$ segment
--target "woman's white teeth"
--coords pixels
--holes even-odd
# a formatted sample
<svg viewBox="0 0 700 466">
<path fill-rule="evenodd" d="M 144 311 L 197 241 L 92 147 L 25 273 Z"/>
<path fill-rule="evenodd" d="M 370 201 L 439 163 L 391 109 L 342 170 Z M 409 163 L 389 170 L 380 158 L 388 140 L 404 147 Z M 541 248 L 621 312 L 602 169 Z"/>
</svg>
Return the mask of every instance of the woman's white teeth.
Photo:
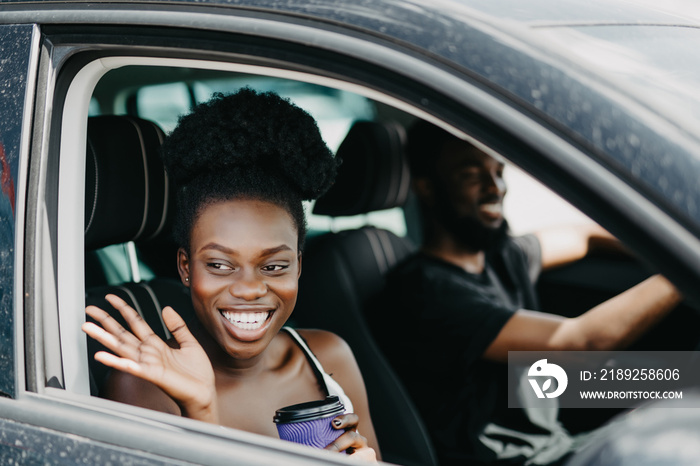
<svg viewBox="0 0 700 466">
<path fill-rule="evenodd" d="M 223 316 L 232 324 L 236 327 L 245 330 L 255 330 L 261 328 L 269 316 L 269 311 L 261 312 L 236 312 L 222 311 Z"/>
</svg>

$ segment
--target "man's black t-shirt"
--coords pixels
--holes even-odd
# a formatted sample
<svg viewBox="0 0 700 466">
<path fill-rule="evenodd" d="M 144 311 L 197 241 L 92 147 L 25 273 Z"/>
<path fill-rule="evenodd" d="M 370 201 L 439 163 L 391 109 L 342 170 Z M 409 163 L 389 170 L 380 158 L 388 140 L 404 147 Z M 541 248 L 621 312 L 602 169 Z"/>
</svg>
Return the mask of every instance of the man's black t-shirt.
<svg viewBox="0 0 700 466">
<path fill-rule="evenodd" d="M 556 410 L 529 410 L 508 408 L 508 365 L 486 362 L 481 356 L 513 314 L 520 309 L 536 310 L 538 305 L 533 284 L 540 270 L 540 246 L 534 235 L 507 239 L 500 247 L 487 253 L 485 271 L 480 275 L 471 274 L 454 265 L 421 253 L 411 256 L 388 275 L 386 287 L 369 317 L 370 325 L 381 336 L 378 340 L 415 401 L 432 436 L 442 465 L 515 464 L 546 464 L 562 456 L 570 448 L 571 441 L 567 433 L 556 420 Z"/>
</svg>

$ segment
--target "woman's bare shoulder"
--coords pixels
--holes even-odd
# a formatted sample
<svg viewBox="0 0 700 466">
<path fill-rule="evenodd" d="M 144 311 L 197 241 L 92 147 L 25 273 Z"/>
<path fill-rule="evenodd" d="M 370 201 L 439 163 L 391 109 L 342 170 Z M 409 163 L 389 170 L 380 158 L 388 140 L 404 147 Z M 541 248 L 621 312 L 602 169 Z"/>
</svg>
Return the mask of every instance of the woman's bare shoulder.
<svg viewBox="0 0 700 466">
<path fill-rule="evenodd" d="M 324 330 L 314 329 L 297 329 L 297 331 L 306 341 L 313 352 L 327 371 L 331 372 L 332 366 L 350 364 L 355 365 L 355 360 L 351 348 L 343 338 L 332 332 Z"/>
</svg>

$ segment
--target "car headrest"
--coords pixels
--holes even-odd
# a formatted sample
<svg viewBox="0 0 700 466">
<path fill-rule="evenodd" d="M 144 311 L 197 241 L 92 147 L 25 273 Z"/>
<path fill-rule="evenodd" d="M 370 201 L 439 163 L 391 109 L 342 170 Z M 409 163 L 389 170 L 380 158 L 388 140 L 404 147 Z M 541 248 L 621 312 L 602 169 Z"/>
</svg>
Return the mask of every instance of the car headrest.
<svg viewBox="0 0 700 466">
<path fill-rule="evenodd" d="M 88 250 L 131 241 L 151 239 L 164 230 L 169 219 L 168 210 L 172 197 L 170 186 L 159 152 L 164 136 L 163 131 L 153 122 L 126 116 L 100 116 L 89 118 L 87 144 L 85 212 L 85 245 Z"/>
<path fill-rule="evenodd" d="M 366 121 L 358 121 L 352 127 L 336 153 L 343 161 L 335 183 L 326 194 L 317 200 L 313 210 L 314 214 L 333 216 L 349 216 L 402 206 L 406 200 L 410 185 L 410 176 L 407 162 L 403 149 L 405 134 L 403 127 L 396 123 L 382 123 Z"/>
</svg>

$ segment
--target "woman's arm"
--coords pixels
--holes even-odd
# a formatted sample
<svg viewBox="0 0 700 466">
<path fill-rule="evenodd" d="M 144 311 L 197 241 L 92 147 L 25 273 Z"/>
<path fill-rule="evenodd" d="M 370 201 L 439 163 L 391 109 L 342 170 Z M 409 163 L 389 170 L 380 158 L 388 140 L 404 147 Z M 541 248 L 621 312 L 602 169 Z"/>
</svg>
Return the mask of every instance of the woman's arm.
<svg viewBox="0 0 700 466">
<path fill-rule="evenodd" d="M 351 400 L 353 404 L 355 413 L 359 417 L 358 432 L 367 439 L 367 443 L 376 453 L 377 460 L 381 458 L 379 448 L 369 410 L 367 395 L 362 375 L 349 345 L 340 337 L 330 332 L 319 330 L 307 330 L 299 331 L 321 363 L 325 371 L 337 381 Z"/>
</svg>

